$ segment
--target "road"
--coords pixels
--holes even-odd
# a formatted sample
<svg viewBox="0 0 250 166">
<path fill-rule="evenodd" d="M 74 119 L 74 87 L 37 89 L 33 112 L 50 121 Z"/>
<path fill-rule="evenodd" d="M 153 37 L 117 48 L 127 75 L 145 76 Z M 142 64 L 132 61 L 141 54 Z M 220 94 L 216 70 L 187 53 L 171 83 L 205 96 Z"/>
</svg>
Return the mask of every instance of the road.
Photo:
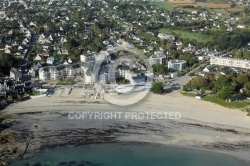
<svg viewBox="0 0 250 166">
<path fill-rule="evenodd" d="M 201 68 L 205 67 L 206 65 L 207 64 L 202 64 L 200 65 L 183 76 L 172 79 L 169 79 L 169 81 L 170 81 L 174 84 L 178 84 L 182 87 L 184 85 L 188 83 L 191 78 L 189 75 L 189 74 L 194 72 L 194 73 L 200 69 Z"/>
<path fill-rule="evenodd" d="M 28 28 L 31 32 L 31 38 L 30 43 L 28 47 L 27 51 L 24 56 L 22 60 L 20 61 L 19 65 L 20 69 L 21 67 L 22 75 L 26 74 L 28 70 L 28 65 L 27 67 L 28 62 L 28 58 L 30 57 L 28 57 L 30 53 L 37 43 L 37 41 L 39 37 L 32 29 Z"/>
</svg>

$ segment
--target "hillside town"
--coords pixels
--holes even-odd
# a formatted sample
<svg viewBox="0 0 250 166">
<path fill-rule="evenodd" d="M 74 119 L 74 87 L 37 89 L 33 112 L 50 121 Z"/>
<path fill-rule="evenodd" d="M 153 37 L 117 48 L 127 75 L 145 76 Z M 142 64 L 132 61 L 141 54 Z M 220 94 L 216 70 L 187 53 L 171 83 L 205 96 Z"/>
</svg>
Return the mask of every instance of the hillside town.
<svg viewBox="0 0 250 166">
<path fill-rule="evenodd" d="M 250 91 L 249 81 L 250 57 L 249 8 L 244 7 L 245 3 L 241 4 L 243 8 L 241 13 L 219 12 L 200 7 L 187 10 L 183 8 L 177 8 L 170 11 L 155 5 L 163 1 L 144 1 L 142 5 L 139 1 L 125 1 L 99 0 L 93 1 L 65 0 L 61 1 L 55 0 L 32 1 L 20 0 L 4 0 L 0 7 L 0 21 L 2 22 L 0 32 L 0 64 L 1 84 L 0 89 L 1 105 L 27 96 L 40 94 L 39 89 L 47 89 L 49 93 L 51 88 L 57 86 L 82 87 L 86 85 L 105 84 L 131 84 L 135 85 L 145 83 L 149 75 L 154 75 L 151 80 L 155 82 L 161 82 L 161 89 L 166 90 L 181 89 L 194 76 L 207 78 L 207 73 L 222 74 L 235 72 L 245 76 L 245 82 L 239 87 L 233 87 L 235 95 L 241 89 L 247 97 Z M 127 61 L 119 62 L 116 68 L 111 67 L 123 56 L 136 58 L 133 65 Z M 147 58 L 137 59 L 138 54 L 142 54 Z M 201 87 L 188 87 L 183 89 L 200 89 Z M 114 80 L 111 73 L 115 73 Z"/>
</svg>

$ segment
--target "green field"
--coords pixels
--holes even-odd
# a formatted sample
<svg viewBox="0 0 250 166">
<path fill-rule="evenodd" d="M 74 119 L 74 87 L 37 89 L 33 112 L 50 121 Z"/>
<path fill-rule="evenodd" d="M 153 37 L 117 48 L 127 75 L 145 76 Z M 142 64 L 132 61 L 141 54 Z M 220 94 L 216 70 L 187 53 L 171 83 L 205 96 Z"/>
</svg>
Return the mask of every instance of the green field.
<svg viewBox="0 0 250 166">
<path fill-rule="evenodd" d="M 203 100 L 215 103 L 216 104 L 218 104 L 225 107 L 230 108 L 243 108 L 247 106 L 248 105 L 249 105 L 248 103 L 236 101 L 229 102 L 225 102 L 225 101 L 219 98 L 211 96 L 205 96 L 203 99 Z"/>
<path fill-rule="evenodd" d="M 176 5 L 164 2 L 153 2 L 150 4 L 152 4 L 159 7 L 163 8 L 167 10 L 171 10 L 177 7 Z"/>
<path fill-rule="evenodd" d="M 185 96 L 194 97 L 197 95 L 192 93 L 183 92 L 182 94 Z"/>
<path fill-rule="evenodd" d="M 213 11 L 217 13 L 221 13 L 223 15 L 228 15 L 229 14 L 226 10 L 222 9 L 212 9 Z"/>
<path fill-rule="evenodd" d="M 160 29 L 160 32 L 163 33 L 171 34 L 174 33 L 179 37 L 184 39 L 195 40 L 200 43 L 207 43 L 209 41 L 209 37 L 208 35 L 200 34 L 199 32 L 195 32 L 180 30 L 173 29 L 167 28 L 163 28 L 165 29 Z"/>
<path fill-rule="evenodd" d="M 202 100 L 214 103 L 220 105 L 224 107 L 231 108 L 245 108 L 248 104 L 249 106 L 249 103 L 236 101 L 229 102 L 225 102 L 225 101 L 219 98 L 211 96 L 204 96 L 206 97 L 202 98 Z M 181 94 L 185 95 L 184 96 L 194 97 L 197 95 L 193 93 L 188 93 L 186 92 Z"/>
</svg>

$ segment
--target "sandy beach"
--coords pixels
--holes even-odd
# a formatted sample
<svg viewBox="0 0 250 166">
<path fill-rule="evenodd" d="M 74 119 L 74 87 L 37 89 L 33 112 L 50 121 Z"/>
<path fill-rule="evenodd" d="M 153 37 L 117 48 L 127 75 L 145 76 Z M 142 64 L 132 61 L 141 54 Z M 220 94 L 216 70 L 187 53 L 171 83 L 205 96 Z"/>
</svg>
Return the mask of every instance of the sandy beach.
<svg viewBox="0 0 250 166">
<path fill-rule="evenodd" d="M 100 99 L 96 100 L 84 99 L 79 95 L 80 90 L 74 88 L 70 95 L 63 94 L 59 95 L 56 93 L 50 97 L 46 97 L 34 99 L 14 104 L 1 111 L 1 114 L 12 114 L 14 121 L 14 125 L 10 127 L 10 131 L 16 136 L 16 142 L 15 147 L 17 147 L 19 153 L 23 153 L 28 142 L 26 154 L 48 147 L 67 144 L 84 144 L 95 143 L 118 142 L 147 142 L 198 148 L 217 151 L 234 155 L 246 159 L 250 159 L 250 117 L 240 110 L 225 108 L 215 104 L 189 97 L 183 96 L 179 91 L 164 95 L 157 95 L 151 94 L 135 105 L 123 107 L 112 105 Z M 155 112 L 177 112 L 181 114 L 181 119 L 142 119 L 126 118 L 123 116 L 119 119 L 90 119 L 89 117 L 82 119 L 69 119 L 69 112 L 77 112 L 75 111 L 90 112 L 140 112 L 144 113 Z"/>
</svg>

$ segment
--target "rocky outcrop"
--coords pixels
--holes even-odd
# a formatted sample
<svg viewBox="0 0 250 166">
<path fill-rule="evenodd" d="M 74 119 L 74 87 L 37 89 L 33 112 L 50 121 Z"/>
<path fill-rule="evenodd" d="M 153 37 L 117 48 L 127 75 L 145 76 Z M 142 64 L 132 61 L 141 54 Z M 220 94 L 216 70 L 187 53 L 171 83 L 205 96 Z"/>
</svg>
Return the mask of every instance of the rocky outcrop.
<svg viewBox="0 0 250 166">
<path fill-rule="evenodd" d="M 0 165 L 8 165 L 8 161 L 11 159 L 18 157 L 19 154 L 18 149 L 16 146 L 16 141 L 14 136 L 8 128 L 11 126 L 11 122 L 7 121 L 3 118 L 1 118 L 0 121 Z"/>
</svg>

